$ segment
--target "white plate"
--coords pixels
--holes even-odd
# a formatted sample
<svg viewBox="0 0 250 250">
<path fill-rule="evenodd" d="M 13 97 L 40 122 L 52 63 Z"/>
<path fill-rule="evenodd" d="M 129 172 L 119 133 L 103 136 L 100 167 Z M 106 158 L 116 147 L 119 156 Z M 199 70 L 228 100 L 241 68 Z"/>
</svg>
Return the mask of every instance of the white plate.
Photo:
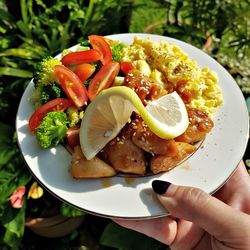
<svg viewBox="0 0 250 250">
<path fill-rule="evenodd" d="M 146 177 L 132 178 L 117 177 L 93 180 L 76 180 L 72 178 L 69 172 L 69 168 L 71 157 L 64 147 L 59 146 L 50 150 L 42 150 L 37 143 L 36 137 L 30 133 L 28 126 L 28 120 L 34 110 L 28 99 L 33 88 L 33 82 L 29 84 L 22 97 L 17 114 L 16 123 L 17 134 L 20 148 L 30 170 L 37 180 L 48 190 L 57 197 L 62 200 L 87 212 L 97 215 L 112 218 L 116 217 L 128 219 L 143 219 L 163 216 L 167 214 L 163 208 L 158 202 L 151 188 L 151 184 L 154 179 L 166 180 L 176 184 L 198 187 L 209 193 L 213 193 L 224 184 L 233 172 L 244 154 L 248 138 L 249 127 L 248 120 L 248 114 L 244 98 L 238 86 L 228 72 L 219 64 L 213 59 L 200 50 L 188 44 L 175 39 L 156 35 L 150 35 L 152 39 L 158 41 L 165 40 L 178 45 L 193 59 L 198 62 L 199 67 L 206 67 L 217 72 L 224 99 L 224 104 L 218 109 L 214 119 L 215 124 L 212 132 L 208 135 L 203 143 L 203 146 L 186 161 L 171 171 L 166 173 Z M 109 36 L 109 38 L 127 43 L 132 43 L 134 36 L 148 37 L 150 34 L 120 34 Z"/>
</svg>

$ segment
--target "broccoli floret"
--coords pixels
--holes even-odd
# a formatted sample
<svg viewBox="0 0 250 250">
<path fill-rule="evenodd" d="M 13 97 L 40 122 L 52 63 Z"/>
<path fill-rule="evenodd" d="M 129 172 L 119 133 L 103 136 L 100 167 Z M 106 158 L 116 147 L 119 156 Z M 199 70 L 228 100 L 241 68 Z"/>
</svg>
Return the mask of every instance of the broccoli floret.
<svg viewBox="0 0 250 250">
<path fill-rule="evenodd" d="M 111 45 L 112 56 L 112 60 L 118 62 L 122 61 L 121 60 L 121 57 L 123 48 L 128 46 L 127 44 L 119 42 L 114 41 Z"/>
<path fill-rule="evenodd" d="M 62 64 L 60 60 L 49 56 L 43 59 L 36 67 L 36 68 L 33 79 L 34 84 L 35 88 L 32 93 L 30 99 L 30 100 L 34 105 L 36 109 L 38 108 L 51 99 L 61 97 L 63 91 L 61 91 L 60 87 L 57 81 L 57 78 L 54 72 L 54 68 L 56 65 L 60 65 Z"/>
<path fill-rule="evenodd" d="M 29 102 L 30 100 L 34 106 L 35 109 L 37 109 L 42 106 L 43 102 L 42 104 L 41 98 L 42 88 L 41 87 L 37 88 L 33 89 L 33 90 L 29 98 Z"/>
<path fill-rule="evenodd" d="M 36 130 L 36 134 L 38 141 L 38 142 L 42 148 L 48 148 L 56 146 L 60 143 L 62 143 L 64 139 L 66 136 L 68 120 L 67 116 L 64 112 L 60 111 L 56 111 L 54 112 L 50 112 L 45 116 L 40 124 Z"/>
<path fill-rule="evenodd" d="M 63 96 L 63 92 L 61 87 L 56 83 L 54 83 L 50 85 L 43 86 L 40 97 L 41 101 L 43 104 L 53 99 L 55 99 Z"/>
<path fill-rule="evenodd" d="M 40 86 L 51 85 L 51 83 L 53 83 L 57 81 L 57 80 L 56 76 L 54 72 L 54 68 L 56 65 L 60 65 L 62 64 L 60 60 L 52 57 L 50 56 L 46 56 L 36 67 L 36 69 L 33 78 L 34 83 L 35 87 L 36 88 Z"/>
<path fill-rule="evenodd" d="M 83 117 L 84 113 L 83 111 L 79 111 L 78 109 L 73 107 L 69 107 L 67 110 L 67 114 L 69 121 L 69 126 L 72 127 L 79 123 Z"/>
<path fill-rule="evenodd" d="M 92 47 L 90 42 L 87 38 L 87 40 L 84 40 L 80 42 L 80 46 L 88 47 L 91 48 Z"/>
</svg>

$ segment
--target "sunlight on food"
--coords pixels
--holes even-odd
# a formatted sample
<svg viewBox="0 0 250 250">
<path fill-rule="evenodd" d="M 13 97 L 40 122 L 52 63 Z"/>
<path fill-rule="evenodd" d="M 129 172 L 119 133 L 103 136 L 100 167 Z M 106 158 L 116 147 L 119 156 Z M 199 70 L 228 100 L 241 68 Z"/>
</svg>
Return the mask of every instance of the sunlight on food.
<svg viewBox="0 0 250 250">
<path fill-rule="evenodd" d="M 182 82 L 186 85 L 186 89 L 193 93 L 194 98 L 186 107 L 195 108 L 208 113 L 211 117 L 219 105 L 223 103 L 221 89 L 218 84 L 218 78 L 216 73 L 206 68 L 199 68 L 196 62 L 188 57 L 188 55 L 183 52 L 181 48 L 174 44 L 172 44 L 166 41 L 156 42 L 149 38 L 145 38 L 135 37 L 132 45 L 124 48 L 123 53 L 122 61 L 130 61 L 133 63 L 134 67 L 141 71 L 144 75 L 151 77 L 166 87 L 170 83 Z"/>
</svg>

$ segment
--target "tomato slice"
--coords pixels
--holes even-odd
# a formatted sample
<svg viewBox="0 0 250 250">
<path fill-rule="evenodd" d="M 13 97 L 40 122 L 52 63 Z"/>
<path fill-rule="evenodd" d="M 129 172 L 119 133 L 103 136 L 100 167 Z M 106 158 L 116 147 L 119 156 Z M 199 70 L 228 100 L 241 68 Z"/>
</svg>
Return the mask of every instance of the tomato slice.
<svg viewBox="0 0 250 250">
<path fill-rule="evenodd" d="M 118 62 L 111 61 L 106 64 L 102 66 L 102 67 L 99 71 L 94 77 L 91 81 L 89 86 L 88 89 L 88 95 L 91 101 L 104 89 L 105 89 L 111 86 L 115 77 L 118 75 L 120 68 L 120 66 Z"/>
<path fill-rule="evenodd" d="M 134 67 L 132 63 L 130 62 L 122 62 L 120 66 L 122 71 L 125 75 L 131 70 L 135 68 Z"/>
<path fill-rule="evenodd" d="M 83 84 L 95 71 L 95 66 L 94 66 L 90 64 L 81 64 L 77 66 L 76 65 L 75 71 L 74 69 L 75 74 L 79 77 Z"/>
<path fill-rule="evenodd" d="M 102 56 L 101 61 L 103 65 L 104 65 L 111 61 L 112 59 L 112 54 L 111 49 L 109 45 L 102 36 L 93 35 L 89 35 L 91 36 L 88 36 L 90 43 L 95 50 L 99 51 Z"/>
<path fill-rule="evenodd" d="M 90 50 L 81 51 L 77 52 L 72 52 L 64 56 L 61 60 L 62 64 L 66 66 L 73 65 L 81 64 L 86 63 L 95 62 L 102 59 L 102 54 L 98 51 L 94 49 L 90 49 Z"/>
<path fill-rule="evenodd" d="M 56 65 L 55 68 L 55 73 L 59 82 L 61 86 L 68 98 L 70 98 L 75 105 L 75 106 L 79 108 L 83 106 L 87 101 L 88 99 L 86 87 L 84 85 L 76 74 L 66 67 L 62 65 Z"/>
<path fill-rule="evenodd" d="M 41 107 L 36 110 L 32 115 L 29 120 L 29 126 L 32 132 L 34 132 L 48 112 L 57 111 L 63 111 L 69 107 L 73 104 L 71 100 L 64 98 L 57 98 L 48 102 Z"/>
</svg>

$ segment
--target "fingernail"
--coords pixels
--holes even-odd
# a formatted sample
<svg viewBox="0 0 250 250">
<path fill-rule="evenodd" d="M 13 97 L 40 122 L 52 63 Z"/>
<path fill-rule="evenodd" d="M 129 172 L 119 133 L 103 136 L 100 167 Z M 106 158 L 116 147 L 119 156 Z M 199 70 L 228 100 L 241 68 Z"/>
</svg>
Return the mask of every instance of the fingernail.
<svg viewBox="0 0 250 250">
<path fill-rule="evenodd" d="M 152 187 L 155 193 L 159 194 L 160 195 L 161 195 L 166 193 L 168 189 L 171 184 L 170 182 L 159 180 L 154 180 L 152 183 Z"/>
</svg>

